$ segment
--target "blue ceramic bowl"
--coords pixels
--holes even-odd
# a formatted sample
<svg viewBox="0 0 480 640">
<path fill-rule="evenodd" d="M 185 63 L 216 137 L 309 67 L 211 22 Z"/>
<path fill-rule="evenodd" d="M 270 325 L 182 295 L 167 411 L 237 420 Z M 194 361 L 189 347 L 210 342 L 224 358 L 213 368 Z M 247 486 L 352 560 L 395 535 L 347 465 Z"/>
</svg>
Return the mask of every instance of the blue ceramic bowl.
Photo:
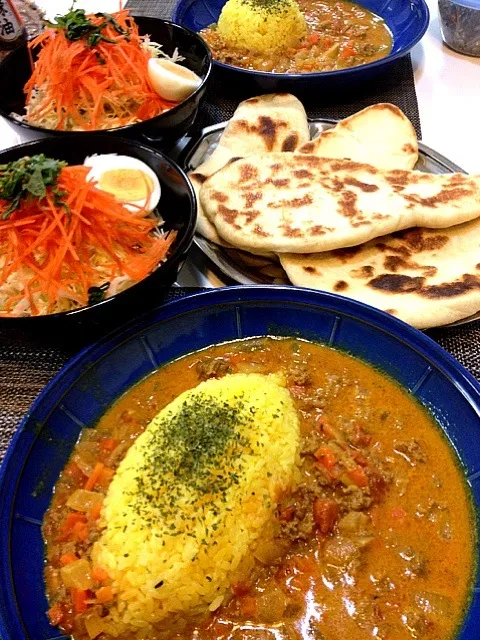
<svg viewBox="0 0 480 640">
<path fill-rule="evenodd" d="M 477 508 L 480 504 L 480 387 L 470 374 L 428 337 L 391 316 L 367 306 L 339 296 L 293 287 L 256 286 L 220 289 L 183 298 L 145 316 L 76 356 L 45 389 L 33 405 L 13 439 L 0 473 L 0 633 L 3 640 L 59 640 L 59 631 L 49 625 L 45 613 L 47 606 L 42 575 L 43 565 L 42 519 L 51 499 L 52 489 L 72 450 L 82 428 L 94 425 L 110 404 L 136 382 L 164 363 L 190 352 L 224 341 L 261 335 L 294 336 L 322 342 L 355 355 L 393 377 L 434 414 L 459 456 Z M 462 640 L 477 640 L 480 617 L 480 578 L 477 568 L 472 595 L 458 638 Z"/>
<path fill-rule="evenodd" d="M 308 95 L 309 91 L 321 88 L 333 88 L 347 91 L 353 83 L 364 82 L 383 70 L 395 60 L 407 54 L 422 38 L 429 24 L 429 10 L 424 0 L 360 0 L 360 4 L 384 19 L 393 36 L 393 47 L 391 53 L 385 58 L 363 65 L 337 71 L 302 74 L 279 74 L 241 69 L 214 60 L 214 67 L 218 75 L 231 87 L 241 87 L 263 92 L 287 91 L 299 95 Z M 197 32 L 217 21 L 226 0 L 179 0 L 173 15 L 173 21 L 192 30 Z"/>
</svg>

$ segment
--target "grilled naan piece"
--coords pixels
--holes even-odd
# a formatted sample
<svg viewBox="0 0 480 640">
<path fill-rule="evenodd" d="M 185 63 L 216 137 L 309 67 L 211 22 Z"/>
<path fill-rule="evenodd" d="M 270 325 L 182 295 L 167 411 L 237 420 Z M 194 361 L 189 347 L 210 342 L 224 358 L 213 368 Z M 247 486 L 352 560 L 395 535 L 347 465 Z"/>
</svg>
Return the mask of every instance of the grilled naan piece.
<svg viewBox="0 0 480 640">
<path fill-rule="evenodd" d="M 286 254 L 280 256 L 281 263 L 293 284 L 341 294 L 379 308 L 421 329 L 444 325 L 472 315 L 480 310 L 480 218 L 474 221 L 440 230 L 436 229 L 414 228 L 386 236 L 352 248 L 308 255 Z"/>
<path fill-rule="evenodd" d="M 232 159 L 267 152 L 294 151 L 310 139 L 306 112 L 301 102 L 294 95 L 284 93 L 280 94 L 268 94 L 243 101 L 238 107 L 225 129 L 212 156 L 188 175 L 198 198 L 200 188 L 207 178 L 224 166 Z M 201 235 L 214 242 L 224 244 L 218 235 L 215 228 L 204 214 L 199 202 L 197 230 Z"/>
<path fill-rule="evenodd" d="M 386 170 L 393 169 L 413 169 L 418 159 L 418 144 L 415 131 L 410 121 L 397 106 L 387 103 L 381 103 L 370 106 L 339 122 L 335 127 L 324 132 L 317 138 L 301 146 L 297 152 L 305 154 L 328 158 L 344 158 L 363 163 L 368 163 L 378 168 Z"/>
<path fill-rule="evenodd" d="M 270 153 L 234 161 L 210 177 L 203 185 L 200 192 L 200 200 L 206 214 L 222 239 L 239 248 L 252 251 L 274 251 L 278 253 L 309 253 L 353 246 L 392 232 L 415 226 L 443 228 L 480 217 L 480 176 L 468 176 L 461 174 L 436 175 L 404 170 L 383 171 L 370 165 L 347 160 L 329 159 L 293 153 Z"/>
</svg>

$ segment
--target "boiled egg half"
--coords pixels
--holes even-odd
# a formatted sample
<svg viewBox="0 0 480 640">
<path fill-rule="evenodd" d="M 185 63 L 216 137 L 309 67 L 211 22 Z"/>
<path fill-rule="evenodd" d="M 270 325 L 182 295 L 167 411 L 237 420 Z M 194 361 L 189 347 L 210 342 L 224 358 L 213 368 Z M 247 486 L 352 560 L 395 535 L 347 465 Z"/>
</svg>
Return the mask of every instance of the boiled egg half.
<svg viewBox="0 0 480 640">
<path fill-rule="evenodd" d="M 202 79 L 192 71 L 181 65 L 167 59 L 157 58 L 150 58 L 148 62 L 148 76 L 151 86 L 158 95 L 166 100 L 174 102 L 181 102 L 187 98 L 200 86 Z"/>
<path fill-rule="evenodd" d="M 84 166 L 91 167 L 86 179 L 96 182 L 98 188 L 114 195 L 132 212 L 136 212 L 143 207 L 148 214 L 155 209 L 159 203 L 161 192 L 160 182 L 154 172 L 143 162 L 130 156 L 113 154 L 99 154 L 85 158 Z"/>
</svg>

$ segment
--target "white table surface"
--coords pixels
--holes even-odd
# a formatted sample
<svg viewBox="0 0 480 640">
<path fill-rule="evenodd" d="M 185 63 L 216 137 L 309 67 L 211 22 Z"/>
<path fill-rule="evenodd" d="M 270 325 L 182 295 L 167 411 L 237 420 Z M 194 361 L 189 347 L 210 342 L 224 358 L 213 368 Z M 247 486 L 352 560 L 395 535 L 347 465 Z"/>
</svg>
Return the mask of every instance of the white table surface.
<svg viewBox="0 0 480 640">
<path fill-rule="evenodd" d="M 423 39 L 412 51 L 417 96 L 419 107 L 423 142 L 439 152 L 470 173 L 480 173 L 480 58 L 467 57 L 450 50 L 443 44 L 440 31 L 437 0 L 427 0 L 431 14 L 430 26 Z M 224 283 L 211 271 L 200 253 L 195 250 L 190 256 L 180 275 L 179 282 L 182 286 L 218 286 Z M 37 137 L 29 133 L 20 135 L 10 127 L 7 121 L 0 117 L 0 150 Z M 84 8 L 88 11 L 102 11 L 111 12 L 119 9 L 119 0 L 77 0 L 75 8 Z M 71 5 L 71 0 L 37 0 L 37 4 L 45 10 L 48 18 L 52 18 L 57 14 L 67 12 Z"/>
</svg>

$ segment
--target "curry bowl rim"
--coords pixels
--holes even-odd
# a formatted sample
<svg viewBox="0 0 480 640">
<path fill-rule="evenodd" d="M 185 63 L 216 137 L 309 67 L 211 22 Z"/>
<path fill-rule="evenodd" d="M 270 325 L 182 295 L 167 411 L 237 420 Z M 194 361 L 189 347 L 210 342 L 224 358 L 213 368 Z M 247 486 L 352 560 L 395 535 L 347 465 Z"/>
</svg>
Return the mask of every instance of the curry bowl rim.
<svg viewBox="0 0 480 640">
<path fill-rule="evenodd" d="M 430 10 L 425 0 L 411 0 L 410 5 L 418 8 L 421 15 L 421 21 L 418 27 L 414 38 L 395 53 L 390 52 L 387 56 L 371 62 L 337 70 L 302 73 L 279 73 L 242 68 L 218 61 L 212 56 L 213 65 L 226 72 L 231 73 L 236 72 L 246 74 L 253 78 L 287 80 L 301 80 L 306 81 L 308 78 L 312 80 L 326 78 L 340 78 L 345 75 L 356 73 L 360 71 L 373 69 L 398 59 L 408 54 L 414 46 L 418 44 L 425 34 L 429 26 L 430 20 Z M 175 6 L 172 19 L 175 23 L 188 29 L 183 23 L 183 17 L 186 9 L 197 2 L 197 0 L 179 0 Z M 353 0 L 357 4 L 363 6 L 362 1 Z"/>
<path fill-rule="evenodd" d="M 50 405 L 47 416 L 60 405 L 64 396 L 90 368 L 129 341 L 139 339 L 142 332 L 154 326 L 189 314 L 202 312 L 216 307 L 229 306 L 236 309 L 253 303 L 276 304 L 282 303 L 303 308 L 311 308 L 350 319 L 386 334 L 414 351 L 453 385 L 475 411 L 478 420 L 480 413 L 480 383 L 456 359 L 425 334 L 391 315 L 364 304 L 336 294 L 284 285 L 254 285 L 227 287 L 199 292 L 169 302 L 163 306 L 148 312 L 82 350 L 65 365 L 44 388 L 22 420 L 9 446 L 0 470 L 0 509 L 2 516 L 0 523 L 0 575 L 7 587 L 0 592 L 0 632 L 4 640 L 15 640 L 18 636 L 10 633 L 9 629 L 23 629 L 23 622 L 16 606 L 17 600 L 10 581 L 12 571 L 10 550 L 11 528 L 14 515 L 13 508 L 28 455 L 39 435 L 31 429 L 26 435 L 27 428 L 43 405 Z M 478 588 L 470 590 L 470 598 L 460 625 L 464 624 L 474 603 L 477 613 L 480 596 Z M 472 586 L 478 583 L 479 576 L 478 555 L 478 523 L 473 522 L 473 527 L 476 537 L 477 562 L 472 571 Z M 471 626 L 466 636 L 461 630 L 456 640 L 473 640 L 476 636 L 470 635 Z M 357 353 L 341 350 L 357 358 Z M 25 434 L 27 441 L 20 441 Z M 59 395 L 57 388 L 61 387 Z"/>
</svg>

